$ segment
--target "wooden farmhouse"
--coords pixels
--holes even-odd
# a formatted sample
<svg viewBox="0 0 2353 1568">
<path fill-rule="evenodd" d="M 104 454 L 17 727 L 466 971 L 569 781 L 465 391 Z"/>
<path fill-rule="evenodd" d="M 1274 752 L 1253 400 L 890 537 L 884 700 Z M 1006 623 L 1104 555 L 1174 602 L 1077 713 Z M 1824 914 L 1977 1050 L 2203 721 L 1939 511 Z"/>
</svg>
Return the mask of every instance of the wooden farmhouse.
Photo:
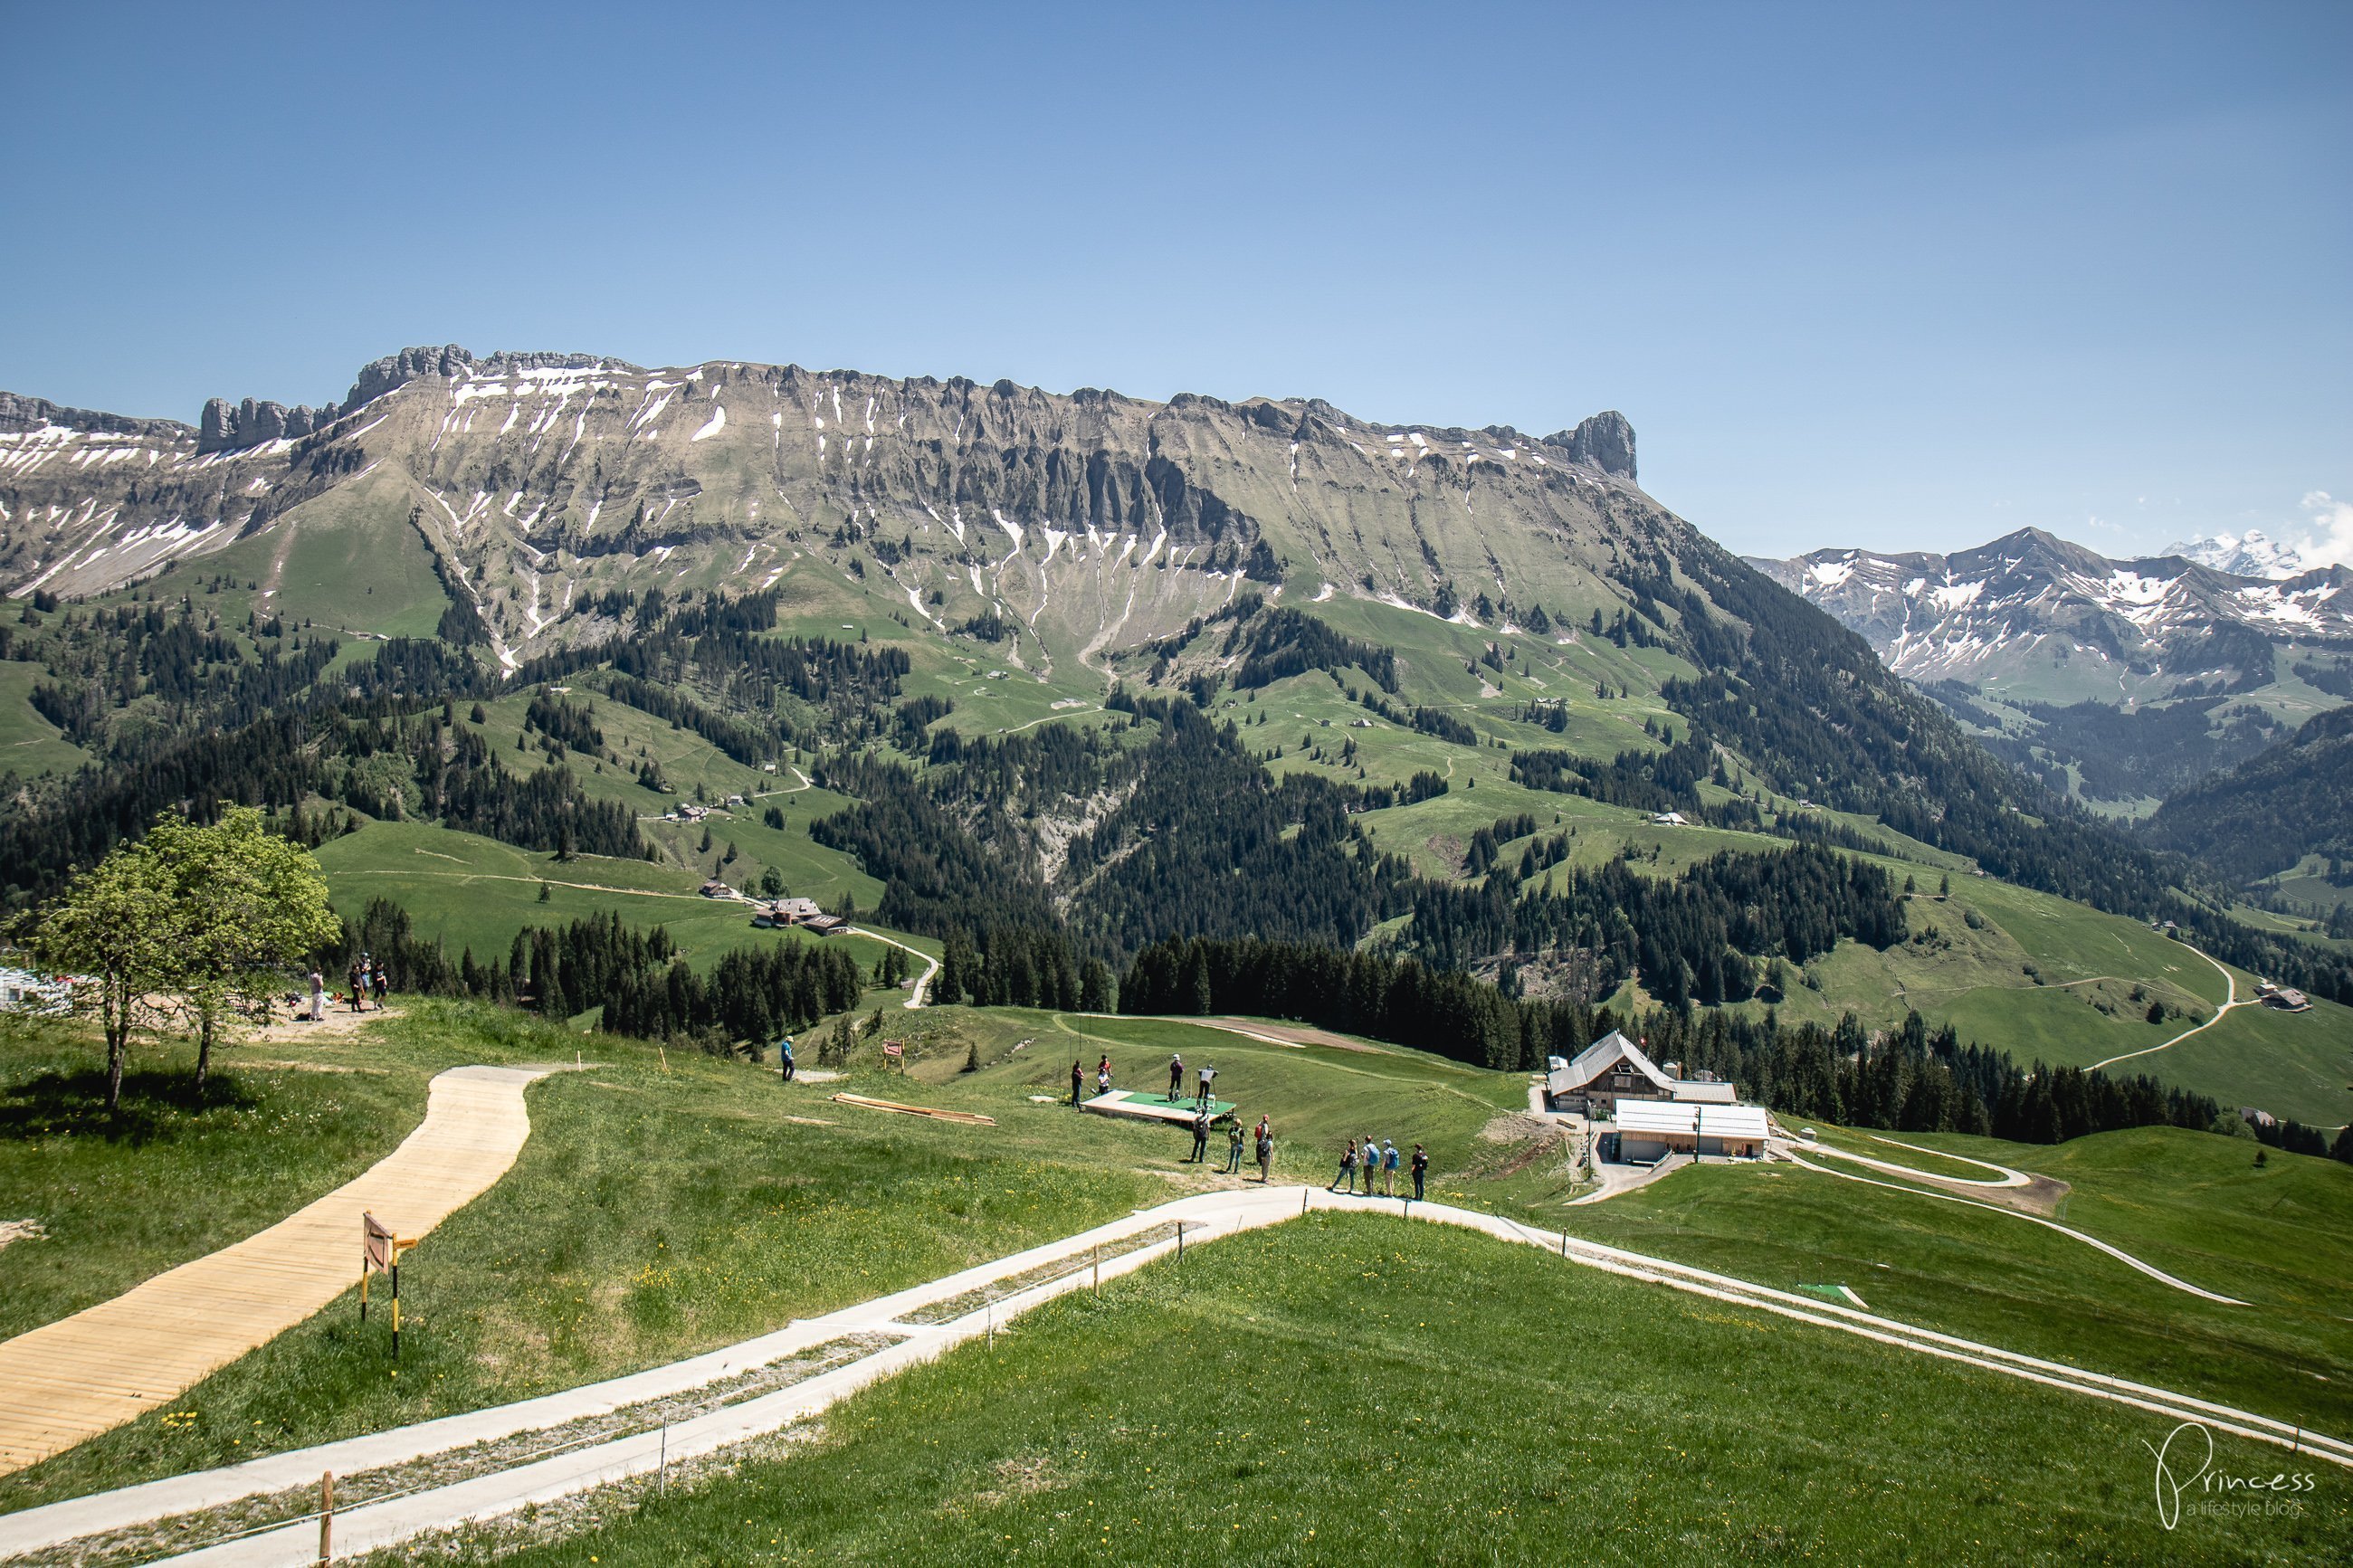
<svg viewBox="0 0 2353 1568">
<path fill-rule="evenodd" d="M 1552 1108 L 1602 1118 L 1612 1116 L 1620 1100 L 1729 1105 L 1736 1100 L 1736 1086 L 1711 1079 L 1686 1079 L 1654 1063 L 1621 1032 L 1612 1031 L 1570 1060 L 1551 1058 L 1546 1082 L 1546 1103 Z"/>
</svg>

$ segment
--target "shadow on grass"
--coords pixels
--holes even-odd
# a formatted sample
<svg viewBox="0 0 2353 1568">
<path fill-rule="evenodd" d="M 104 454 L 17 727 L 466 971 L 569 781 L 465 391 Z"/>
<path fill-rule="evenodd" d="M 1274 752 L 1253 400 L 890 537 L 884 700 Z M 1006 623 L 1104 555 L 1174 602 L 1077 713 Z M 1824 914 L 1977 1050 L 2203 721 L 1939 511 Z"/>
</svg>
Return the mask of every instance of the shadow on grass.
<svg viewBox="0 0 2353 1568">
<path fill-rule="evenodd" d="M 60 1136 L 92 1136 L 138 1145 L 170 1140 L 201 1128 L 201 1119 L 213 1113 L 250 1110 L 259 1102 L 257 1096 L 235 1077 L 216 1071 L 201 1096 L 187 1071 L 136 1070 L 124 1073 L 119 1104 L 111 1113 L 105 1109 L 106 1073 L 96 1068 L 67 1072 L 45 1072 L 0 1090 L 0 1142 Z"/>
</svg>

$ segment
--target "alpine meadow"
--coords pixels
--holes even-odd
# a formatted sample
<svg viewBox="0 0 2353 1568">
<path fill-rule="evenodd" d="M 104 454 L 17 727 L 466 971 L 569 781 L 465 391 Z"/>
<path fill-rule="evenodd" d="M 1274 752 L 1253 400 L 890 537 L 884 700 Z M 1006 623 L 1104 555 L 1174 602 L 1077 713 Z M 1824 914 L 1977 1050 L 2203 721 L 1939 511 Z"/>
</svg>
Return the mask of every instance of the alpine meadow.
<svg viewBox="0 0 2353 1568">
<path fill-rule="evenodd" d="M 2343 386 L 2314 378 L 2310 344 L 2348 341 L 2341 245 L 2344 17 L 2293 6 L 2131 13 L 1652 17 L 1480 7 L 1477 49 L 1399 12 L 1110 16 L 542 14 L 274 22 L 25 11 L 11 85 L 66 136 L 16 193 L 37 253 L 1 320 L 0 795 L 0 1561 L 32 1564 L 1360 1563 L 2328 1563 L 2353 1532 L 2353 560 Z M 237 216 L 145 172 L 159 224 L 134 224 L 88 184 L 165 147 L 238 145 L 206 179 L 276 205 Z M 199 64 L 277 129 L 223 128 Z M 764 362 L 850 353 L 889 373 Z M 2222 315 L 2177 309 L 2201 267 Z M 1929 56 L 1952 80 L 1889 96 Z"/>
</svg>

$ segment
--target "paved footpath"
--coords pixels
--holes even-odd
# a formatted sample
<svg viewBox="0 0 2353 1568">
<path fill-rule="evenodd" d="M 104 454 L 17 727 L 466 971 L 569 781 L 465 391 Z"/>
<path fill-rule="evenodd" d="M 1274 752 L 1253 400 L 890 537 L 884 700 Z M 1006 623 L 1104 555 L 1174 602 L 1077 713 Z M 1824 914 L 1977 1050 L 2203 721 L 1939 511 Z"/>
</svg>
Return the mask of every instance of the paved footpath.
<svg viewBox="0 0 2353 1568">
<path fill-rule="evenodd" d="M 431 1080 L 425 1120 L 394 1152 L 347 1184 L 252 1237 L 148 1279 L 121 1295 L 0 1343 L 0 1475 L 22 1468 L 169 1402 L 202 1378 L 312 1315 L 353 1285 L 360 1270 L 362 1213 L 369 1210 L 403 1237 L 418 1237 L 493 1184 L 513 1163 L 530 1131 L 523 1097 L 526 1085 L 557 1068 L 476 1066 L 445 1070 Z"/>
</svg>

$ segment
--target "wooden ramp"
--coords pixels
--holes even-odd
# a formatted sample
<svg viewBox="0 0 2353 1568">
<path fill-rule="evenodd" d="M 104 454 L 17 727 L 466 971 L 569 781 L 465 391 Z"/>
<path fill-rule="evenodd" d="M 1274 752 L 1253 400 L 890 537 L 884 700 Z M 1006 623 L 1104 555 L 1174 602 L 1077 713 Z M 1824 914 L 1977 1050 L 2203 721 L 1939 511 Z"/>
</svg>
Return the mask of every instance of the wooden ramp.
<svg viewBox="0 0 2353 1568">
<path fill-rule="evenodd" d="M 315 1313 L 356 1283 L 362 1260 L 362 1214 L 370 1210 L 404 1237 L 418 1237 L 494 1184 L 511 1167 L 529 1135 L 524 1087 L 556 1068 L 475 1066 L 445 1070 L 430 1081 L 426 1119 L 394 1152 L 343 1186 L 252 1237 L 154 1277 L 113 1299 L 0 1343 L 0 1475 L 22 1468 L 171 1401 L 203 1377 Z"/>
</svg>

